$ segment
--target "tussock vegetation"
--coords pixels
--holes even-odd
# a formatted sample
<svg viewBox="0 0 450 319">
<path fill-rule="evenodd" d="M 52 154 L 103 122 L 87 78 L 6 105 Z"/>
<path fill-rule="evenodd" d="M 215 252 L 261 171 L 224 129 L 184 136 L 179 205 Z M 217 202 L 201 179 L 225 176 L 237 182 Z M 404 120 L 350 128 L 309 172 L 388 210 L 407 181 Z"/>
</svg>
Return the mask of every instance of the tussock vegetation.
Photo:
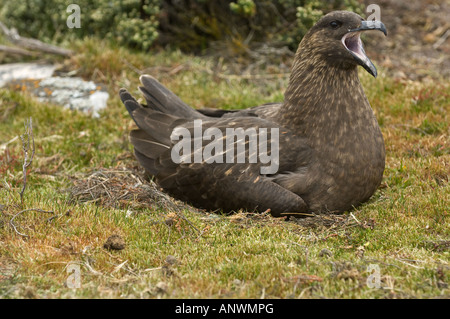
<svg viewBox="0 0 450 319">
<path fill-rule="evenodd" d="M 386 141 L 387 159 L 383 184 L 367 204 L 343 215 L 317 216 L 300 219 L 276 219 L 266 214 L 241 212 L 228 216 L 194 209 L 163 194 L 143 176 L 133 156 L 127 135 L 133 125 L 117 96 L 118 87 L 127 87 L 137 96 L 138 74 L 151 73 L 193 107 L 242 108 L 282 99 L 288 78 L 286 71 L 278 66 L 265 66 L 246 73 L 231 73 L 234 67 L 212 59 L 194 57 L 175 52 L 146 55 L 87 39 L 74 45 L 78 54 L 65 63 L 65 69 L 77 69 L 78 73 L 106 84 L 112 97 L 99 119 L 52 105 L 42 104 L 26 93 L 7 90 L 0 90 L 0 298 L 158 298 L 441 298 L 449 296 L 449 278 L 450 146 L 449 142 L 450 82 L 393 80 L 381 70 L 378 80 L 360 72 L 363 85 L 379 120 Z M 19 135 L 24 133 L 24 120 L 32 117 L 36 150 L 32 165 L 27 170 L 27 187 L 21 203 L 23 153 Z M 69 264 L 80 266 L 81 288 L 67 287 Z M 368 283 L 373 277 L 373 267 L 379 270 L 380 287 L 371 289 Z M 104 248 L 110 237 L 122 239 L 119 250 Z M 9 222 L 13 219 L 18 231 L 28 237 L 20 235 Z"/>
</svg>

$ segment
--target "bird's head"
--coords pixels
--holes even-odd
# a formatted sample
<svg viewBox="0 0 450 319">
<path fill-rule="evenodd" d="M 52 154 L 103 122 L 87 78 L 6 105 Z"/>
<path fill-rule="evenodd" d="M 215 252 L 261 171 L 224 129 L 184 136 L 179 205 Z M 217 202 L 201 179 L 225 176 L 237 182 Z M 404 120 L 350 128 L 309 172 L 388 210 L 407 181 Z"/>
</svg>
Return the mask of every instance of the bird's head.
<svg viewBox="0 0 450 319">
<path fill-rule="evenodd" d="M 378 30 L 387 35 L 386 26 L 380 21 L 365 21 L 362 17 L 355 13 L 346 11 L 334 11 L 322 17 L 309 31 L 304 38 L 304 46 L 300 45 L 300 50 L 307 49 L 305 53 L 314 55 L 314 58 L 323 59 L 329 63 L 336 66 L 346 68 L 353 66 L 360 65 L 373 76 L 377 77 L 377 69 L 367 56 L 364 50 L 360 35 L 362 32 L 370 30 Z"/>
</svg>

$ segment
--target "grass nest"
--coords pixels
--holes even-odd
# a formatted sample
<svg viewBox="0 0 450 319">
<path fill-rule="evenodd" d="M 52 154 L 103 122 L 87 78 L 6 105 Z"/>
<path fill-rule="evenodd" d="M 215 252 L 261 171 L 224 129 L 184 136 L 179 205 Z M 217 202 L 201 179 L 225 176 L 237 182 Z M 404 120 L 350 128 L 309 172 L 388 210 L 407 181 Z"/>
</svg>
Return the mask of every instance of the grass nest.
<svg viewBox="0 0 450 319">
<path fill-rule="evenodd" d="M 149 208 L 154 209 L 158 209 L 162 208 L 172 210 L 181 210 L 187 208 L 187 205 L 177 201 L 168 195 L 162 192 L 159 188 L 153 181 L 146 178 L 144 171 L 136 168 L 129 168 L 124 167 L 115 169 L 102 168 L 85 174 L 74 176 L 74 186 L 68 189 L 71 200 L 75 202 L 93 202 L 100 206 L 115 208 L 121 208 L 144 209 Z"/>
</svg>

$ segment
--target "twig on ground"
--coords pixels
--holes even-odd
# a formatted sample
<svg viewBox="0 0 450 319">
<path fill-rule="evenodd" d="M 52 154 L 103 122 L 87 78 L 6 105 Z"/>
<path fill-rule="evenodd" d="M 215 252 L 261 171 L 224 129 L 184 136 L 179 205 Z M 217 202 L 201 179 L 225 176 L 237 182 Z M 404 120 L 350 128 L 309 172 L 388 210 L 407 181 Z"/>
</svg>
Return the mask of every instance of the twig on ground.
<svg viewBox="0 0 450 319">
<path fill-rule="evenodd" d="M 96 270 L 90 265 L 89 260 L 87 260 L 84 262 L 84 266 L 90 271 L 90 273 L 96 276 L 101 276 L 104 274 L 101 272 Z"/>
<path fill-rule="evenodd" d="M 25 133 L 20 136 L 22 142 L 22 146 L 25 156 L 23 166 L 23 185 L 22 189 L 20 193 L 21 203 L 23 207 L 23 195 L 25 191 L 27 183 L 27 169 L 32 163 L 35 152 L 35 146 L 32 125 L 32 120 L 31 116 L 25 124 Z M 30 151 L 30 146 L 32 147 Z M 30 144 L 31 140 L 31 146 Z M 25 138 L 26 135 L 26 140 Z M 31 154 L 30 153 L 31 150 Z"/>
<path fill-rule="evenodd" d="M 18 46 L 26 49 L 39 51 L 52 54 L 66 56 L 71 56 L 73 53 L 73 51 L 52 45 L 43 42 L 36 39 L 30 38 L 22 37 L 18 34 L 17 30 L 13 28 L 9 29 L 0 21 L 0 29 L 5 35 L 9 41 Z"/>
<path fill-rule="evenodd" d="M 361 226 L 361 223 L 355 216 L 352 212 L 350 212 L 350 216 L 355 220 L 357 224 Z"/>
<path fill-rule="evenodd" d="M 199 233 L 201 233 L 201 232 L 198 228 L 194 226 L 192 222 L 184 216 L 185 215 L 179 212 L 175 212 L 177 216 L 184 220 L 195 230 Z"/>
<path fill-rule="evenodd" d="M 438 49 L 446 40 L 450 35 L 450 27 L 449 30 L 448 28 L 444 34 L 433 44 L 433 49 Z"/>
<path fill-rule="evenodd" d="M 31 211 L 33 211 L 45 213 L 55 213 L 52 211 L 47 211 L 40 209 L 34 208 L 30 208 L 32 209 L 28 209 L 22 210 L 14 215 L 11 219 L 10 221 L 10 225 L 12 226 L 16 233 L 20 235 L 25 237 L 29 237 L 29 236 L 25 234 L 18 231 L 16 225 L 14 224 L 14 220 L 15 218 L 23 213 Z M 52 219 L 52 218 L 53 217 L 49 218 Z"/>
<path fill-rule="evenodd" d="M 15 47 L 11 47 L 3 45 L 0 45 L 0 52 L 4 52 L 10 54 L 28 56 L 32 56 L 32 57 L 36 55 L 34 52 L 30 52 L 30 51 Z"/>
<path fill-rule="evenodd" d="M 417 266 L 403 260 L 399 258 L 396 258 L 396 260 L 397 260 L 404 264 L 408 266 L 410 266 L 417 269 L 424 269 L 424 267 Z M 414 262 L 416 262 L 415 260 Z"/>
<path fill-rule="evenodd" d="M 285 213 L 281 213 L 280 215 L 283 217 L 287 216 L 300 217 L 300 218 L 303 217 L 314 217 L 317 215 L 310 213 L 298 213 L 289 212 Z"/>
</svg>

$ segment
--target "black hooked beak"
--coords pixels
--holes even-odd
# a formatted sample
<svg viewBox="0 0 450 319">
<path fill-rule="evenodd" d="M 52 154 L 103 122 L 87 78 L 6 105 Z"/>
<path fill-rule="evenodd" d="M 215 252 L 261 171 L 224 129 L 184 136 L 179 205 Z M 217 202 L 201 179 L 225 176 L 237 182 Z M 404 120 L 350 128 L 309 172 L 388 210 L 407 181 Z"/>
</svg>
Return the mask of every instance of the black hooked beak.
<svg viewBox="0 0 450 319">
<path fill-rule="evenodd" d="M 367 56 L 364 50 L 362 42 L 360 38 L 360 33 L 364 31 L 373 30 L 377 30 L 382 32 L 387 36 L 387 31 L 385 25 L 380 21 L 377 20 L 373 21 L 362 21 L 360 27 L 354 29 L 350 29 L 344 36 L 342 39 L 342 42 L 344 46 L 353 56 L 360 65 L 368 72 L 375 77 L 377 76 L 377 69 Z"/>
</svg>

